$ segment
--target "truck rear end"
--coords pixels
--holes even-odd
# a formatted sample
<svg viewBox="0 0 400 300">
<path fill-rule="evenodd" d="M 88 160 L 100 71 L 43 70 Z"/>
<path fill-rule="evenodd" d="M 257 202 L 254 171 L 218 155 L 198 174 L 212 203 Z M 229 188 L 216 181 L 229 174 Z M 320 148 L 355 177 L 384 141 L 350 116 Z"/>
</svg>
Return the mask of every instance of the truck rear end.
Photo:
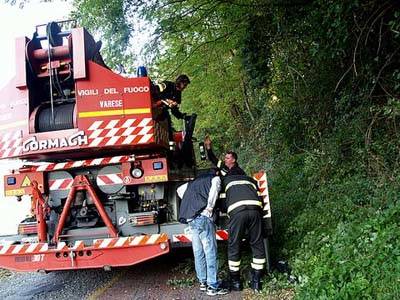
<svg viewBox="0 0 400 300">
<path fill-rule="evenodd" d="M 24 160 L 24 166 L 4 177 L 4 194 L 17 200 L 26 195 L 31 198 L 31 216 L 20 222 L 17 234 L 0 245 L 0 267 L 20 271 L 45 271 L 128 266 L 166 254 L 175 246 L 190 245 L 190 235 L 185 225 L 178 222 L 179 200 L 176 195 L 176 187 L 196 177 L 196 164 L 191 137 L 196 117 L 186 119 L 186 130 L 175 133 L 175 139 L 170 141 L 167 120 L 160 119 L 161 109 L 155 105 L 153 85 L 148 77 L 126 78 L 114 73 L 104 63 L 99 52 L 99 43 L 83 28 L 62 29 L 61 24 L 51 23 L 46 26 L 46 33 L 42 35 L 37 31 L 32 40 L 25 37 L 16 40 L 16 75 L 0 93 L 4 113 L 0 121 L 0 158 Z M 217 240 L 225 240 L 229 237 L 222 226 L 217 232 Z"/>
</svg>

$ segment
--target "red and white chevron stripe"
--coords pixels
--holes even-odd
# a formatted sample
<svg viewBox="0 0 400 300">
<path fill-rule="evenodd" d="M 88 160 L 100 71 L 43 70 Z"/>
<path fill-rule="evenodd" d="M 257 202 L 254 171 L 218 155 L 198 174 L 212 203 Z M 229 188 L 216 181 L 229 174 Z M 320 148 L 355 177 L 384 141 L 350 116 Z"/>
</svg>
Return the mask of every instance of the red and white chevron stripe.
<svg viewBox="0 0 400 300">
<path fill-rule="evenodd" d="M 0 136 L 0 157 L 3 158 L 12 157 L 17 155 L 21 153 L 22 149 L 22 130 L 16 130 L 18 131 L 13 131 L 7 132 Z"/>
<path fill-rule="evenodd" d="M 62 170 L 83 167 L 88 167 L 104 165 L 115 164 L 119 164 L 119 163 L 135 161 L 135 155 L 129 156 L 120 156 L 101 158 L 91 159 L 78 161 L 74 161 L 59 163 L 52 163 L 44 164 L 37 166 L 31 166 L 29 171 L 36 171 L 45 172 L 57 170 Z"/>
<path fill-rule="evenodd" d="M 114 248 L 119 247 L 136 246 L 140 246 L 151 245 L 169 241 L 168 240 L 168 236 L 164 233 L 162 234 L 142 235 L 133 237 L 113 238 L 95 240 L 93 247 L 101 249 L 104 248 Z"/>
<path fill-rule="evenodd" d="M 65 179 L 61 179 L 49 180 L 49 190 L 63 190 L 70 189 L 72 185 L 73 181 L 73 178 L 67 178 Z"/>
<path fill-rule="evenodd" d="M 6 243 L 2 245 L 0 245 L 0 255 L 18 254 L 29 253 L 40 253 L 47 252 L 48 250 L 48 244 L 46 243 L 39 243 L 25 244 L 13 245 L 10 243 Z"/>
<path fill-rule="evenodd" d="M 267 177 L 265 172 L 260 172 L 253 177 L 257 181 L 259 189 L 261 193 L 262 198 L 263 196 L 264 208 L 263 206 L 264 213 L 263 217 L 266 218 L 270 218 L 271 216 L 270 201 L 269 197 L 268 184 Z"/>
<path fill-rule="evenodd" d="M 93 245 L 86 247 L 83 241 L 77 241 L 72 245 L 68 245 L 64 242 L 60 242 L 54 247 L 50 247 L 48 243 L 28 243 L 16 245 L 12 245 L 11 243 L 5 243 L 0 246 L 0 255 L 25 254 L 34 254 L 51 253 L 63 251 L 71 252 L 69 251 L 88 250 L 105 249 L 125 247 L 154 245 L 168 242 L 168 238 L 167 234 L 163 233 L 161 234 L 143 235 L 139 236 L 125 237 L 102 239 L 93 240 Z"/>
<path fill-rule="evenodd" d="M 89 147 L 107 146 L 116 145 L 131 145 L 148 143 L 154 136 L 154 126 L 152 118 L 144 118 L 142 119 L 119 119 L 107 121 L 101 121 L 101 120 L 93 122 L 87 131 Z"/>
<path fill-rule="evenodd" d="M 123 184 L 123 177 L 122 173 L 116 173 L 114 174 L 108 174 L 98 175 L 96 179 L 97 185 L 100 186 L 110 185 L 119 184 Z"/>
<path fill-rule="evenodd" d="M 191 243 L 192 239 L 192 235 L 190 234 L 177 234 L 172 236 L 172 242 Z M 219 240 L 228 240 L 228 234 L 227 230 L 217 230 L 216 233 L 216 239 Z"/>
<path fill-rule="evenodd" d="M 266 174 L 264 171 L 263 174 L 259 179 L 255 178 L 257 180 L 259 189 L 261 193 L 261 195 L 262 197 L 263 195 L 264 203 L 269 203 L 269 199 L 268 184 Z"/>
</svg>

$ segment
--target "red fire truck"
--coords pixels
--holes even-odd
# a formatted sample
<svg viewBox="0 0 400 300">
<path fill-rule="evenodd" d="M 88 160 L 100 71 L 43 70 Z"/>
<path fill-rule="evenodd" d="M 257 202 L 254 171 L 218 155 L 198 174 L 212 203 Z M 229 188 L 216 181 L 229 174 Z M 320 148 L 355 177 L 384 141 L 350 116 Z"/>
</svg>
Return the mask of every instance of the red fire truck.
<svg viewBox="0 0 400 300">
<path fill-rule="evenodd" d="M 0 119 L 0 159 L 22 159 L 25 165 L 4 177 L 5 201 L 15 201 L 29 195 L 32 205 L 32 217 L 23 220 L 18 227 L 18 234 L 3 240 L 0 246 L 0 267 L 20 271 L 45 271 L 90 268 L 105 268 L 132 265 L 167 253 L 175 246 L 190 244 L 190 234 L 185 225 L 178 222 L 179 199 L 175 196 L 177 186 L 194 178 L 197 173 L 191 137 L 195 120 L 194 116 L 185 121 L 186 130 L 175 132 L 173 141 L 169 140 L 169 122 L 159 118 L 162 109 L 155 104 L 151 80 L 147 77 L 127 78 L 113 72 L 104 63 L 99 52 L 99 43 L 83 28 L 62 29 L 63 23 L 45 24 L 45 33 L 41 35 L 38 26 L 32 40 L 25 37 L 16 39 L 16 75 L 0 92 L 2 115 Z M 261 173 L 257 177 L 268 210 L 268 192 L 265 174 Z M 227 232 L 221 228 L 217 233 L 217 240 L 227 240 Z"/>
</svg>

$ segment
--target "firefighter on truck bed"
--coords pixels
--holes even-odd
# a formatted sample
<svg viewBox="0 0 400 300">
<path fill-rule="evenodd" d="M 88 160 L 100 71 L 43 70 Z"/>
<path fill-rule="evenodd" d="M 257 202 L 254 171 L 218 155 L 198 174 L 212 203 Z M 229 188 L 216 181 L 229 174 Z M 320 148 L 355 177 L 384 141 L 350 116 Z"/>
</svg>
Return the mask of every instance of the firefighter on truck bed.
<svg viewBox="0 0 400 300">
<path fill-rule="evenodd" d="M 162 113 L 159 120 L 167 120 L 169 129 L 169 139 L 173 141 L 173 130 L 171 121 L 171 117 L 168 110 L 178 119 L 184 119 L 186 115 L 179 110 L 179 106 L 182 100 L 182 92 L 190 83 L 190 78 L 186 75 L 182 74 L 177 77 L 176 82 L 168 81 L 163 81 L 154 85 L 155 93 L 156 106 L 161 107 L 162 109 Z"/>
</svg>

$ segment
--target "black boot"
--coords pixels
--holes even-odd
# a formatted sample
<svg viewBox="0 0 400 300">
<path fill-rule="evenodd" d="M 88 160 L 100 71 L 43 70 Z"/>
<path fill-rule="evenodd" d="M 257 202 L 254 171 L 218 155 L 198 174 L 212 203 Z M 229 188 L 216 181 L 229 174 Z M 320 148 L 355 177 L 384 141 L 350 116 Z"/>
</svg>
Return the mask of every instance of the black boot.
<svg viewBox="0 0 400 300">
<path fill-rule="evenodd" d="M 230 272 L 230 290 L 235 291 L 241 291 L 243 288 L 240 278 L 240 272 L 238 271 L 236 272 Z"/>
<path fill-rule="evenodd" d="M 260 282 L 262 275 L 262 270 L 258 270 L 252 269 L 251 274 L 251 279 L 250 286 L 253 291 L 257 292 L 261 292 L 262 288 L 261 281 Z"/>
</svg>

